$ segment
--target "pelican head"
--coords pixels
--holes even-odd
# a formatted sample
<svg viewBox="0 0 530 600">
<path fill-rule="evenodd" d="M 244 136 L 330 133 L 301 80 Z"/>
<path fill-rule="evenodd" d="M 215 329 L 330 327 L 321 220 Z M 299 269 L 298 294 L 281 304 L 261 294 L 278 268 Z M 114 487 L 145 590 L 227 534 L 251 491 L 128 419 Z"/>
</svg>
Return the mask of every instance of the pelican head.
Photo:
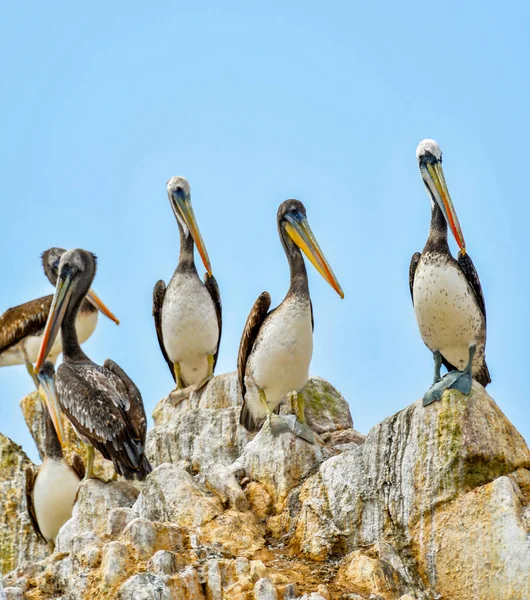
<svg viewBox="0 0 530 600">
<path fill-rule="evenodd" d="M 184 177 L 176 176 L 170 179 L 167 183 L 167 192 L 170 203 L 176 218 L 186 237 L 191 234 L 208 274 L 211 275 L 212 271 L 210 260 L 196 220 L 191 202 L 191 192 L 189 182 Z"/>
<path fill-rule="evenodd" d="M 61 258 L 66 252 L 64 248 L 52 247 L 42 253 L 42 264 L 46 275 L 52 285 L 56 286 L 57 282 L 59 266 Z M 119 324 L 119 320 L 107 307 L 104 312 L 101 307 L 105 306 L 94 291 L 90 289 L 87 294 L 86 299 L 106 316 L 117 324 Z"/>
<path fill-rule="evenodd" d="M 465 253 L 466 250 L 464 237 L 446 184 L 442 166 L 442 152 L 436 141 L 429 139 L 425 139 L 421 141 L 416 150 L 416 155 L 422 178 L 432 202 L 437 204 L 450 228 L 461 251 Z"/>
<path fill-rule="evenodd" d="M 83 299 L 87 294 L 96 272 L 96 256 L 87 251 L 80 249 L 74 249 L 64 253 L 60 260 L 56 288 L 42 340 L 35 369 L 39 372 L 59 332 L 66 313 L 70 306 L 78 309 Z M 112 314 L 97 296 L 95 300 L 98 304 L 98 309 L 110 318 Z"/>
<path fill-rule="evenodd" d="M 281 238 L 284 245 L 288 244 L 288 240 L 292 241 L 307 257 L 313 265 L 322 276 L 339 295 L 343 298 L 344 294 L 338 281 L 324 255 L 309 225 L 305 207 L 301 201 L 295 199 L 291 199 L 283 202 L 278 209 L 277 220 Z"/>
</svg>

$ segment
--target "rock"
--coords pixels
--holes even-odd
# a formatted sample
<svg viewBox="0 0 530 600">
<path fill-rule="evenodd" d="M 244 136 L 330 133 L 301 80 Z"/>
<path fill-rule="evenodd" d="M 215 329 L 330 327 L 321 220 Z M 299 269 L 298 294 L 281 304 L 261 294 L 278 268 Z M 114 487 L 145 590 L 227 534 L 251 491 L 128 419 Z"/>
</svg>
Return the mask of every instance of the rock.
<svg viewBox="0 0 530 600">
<path fill-rule="evenodd" d="M 240 407 L 233 407 L 218 410 L 210 409 L 196 409 L 186 412 L 177 419 L 161 425 L 148 432 L 146 447 L 146 453 L 154 466 L 165 463 L 176 463 L 180 461 L 189 461 L 194 471 L 205 471 L 218 465 L 229 466 L 240 454 L 251 436 L 239 424 Z"/>
<path fill-rule="evenodd" d="M 0 588 L 0 598 L 4 598 L 6 600 L 23 600 L 24 596 L 22 591 L 20 588 L 12 587 L 7 587 L 2 591 Z"/>
<path fill-rule="evenodd" d="M 425 516 L 412 530 L 413 547 L 430 586 L 443 596 L 462 599 L 481 598 L 509 598 L 513 600 L 530 599 L 530 529 L 522 522 L 522 508 L 530 504 L 530 495 L 523 496 L 521 489 L 512 478 L 504 476 L 496 479 L 490 483 L 472 490 L 463 496 L 441 507 L 431 517 Z M 530 471 L 526 471 L 526 478 L 530 483 Z"/>
<path fill-rule="evenodd" d="M 127 482 L 111 482 L 105 483 L 97 479 L 88 479 L 80 486 L 76 503 L 73 510 L 72 517 L 60 530 L 56 541 L 56 550 L 60 552 L 70 552 L 73 544 L 89 531 L 92 535 L 99 536 L 106 528 L 108 515 L 111 509 L 118 507 L 131 507 L 138 497 L 139 491 L 135 486 Z"/>
<path fill-rule="evenodd" d="M 354 430 L 345 401 L 330 385 L 313 377 L 306 392 L 311 425 L 321 438 L 319 444 L 310 444 L 288 433 L 274 438 L 267 427 L 252 437 L 238 426 L 240 398 L 234 374 L 214 378 L 205 389 L 176 406 L 166 399 L 157 406 L 156 426 L 149 441 L 154 464 L 160 464 L 140 486 L 91 480 L 82 486 L 72 519 L 59 532 L 57 552 L 43 560 L 23 563 L 16 552 L 18 566 L 3 579 L 9 593 L 35 600 L 142 599 L 213 600 L 303 600 L 500 600 L 528 600 L 530 593 L 530 450 L 484 389 L 475 384 L 469 398 L 451 390 L 438 402 L 424 409 L 420 400 L 374 427 L 366 438 Z M 0 482 L 20 502 L 20 473 L 29 460 L 8 440 L 9 467 Z M 0 521 L 9 534 L 12 520 Z M 2 499 L 4 510 L 14 510 Z M 19 542 L 27 543 L 24 531 Z"/>
<path fill-rule="evenodd" d="M 194 471 L 206 471 L 217 465 L 229 466 L 240 456 L 245 446 L 252 436 L 239 425 L 239 415 L 241 407 L 241 399 L 236 372 L 214 377 L 203 390 L 191 394 L 189 398 L 175 405 L 169 396 L 161 401 L 155 408 L 153 415 L 156 427 L 148 434 L 147 454 L 154 465 L 170 462 L 174 464 L 182 460 L 190 462 Z M 306 416 L 309 426 L 317 433 L 322 433 L 352 428 L 353 423 L 347 402 L 333 386 L 321 378 L 311 377 L 303 391 L 306 401 Z M 282 414 L 294 414 L 294 409 L 285 400 L 281 410 Z"/>
<path fill-rule="evenodd" d="M 353 422 L 348 403 L 336 389 L 330 383 L 319 377 L 311 377 L 302 391 L 305 401 L 305 414 L 307 423 L 311 430 L 318 434 L 322 434 L 334 431 L 349 429 L 353 428 Z M 280 414 L 296 414 L 296 406 L 291 406 L 285 399 L 281 406 Z"/>
<path fill-rule="evenodd" d="M 104 546 L 101 567 L 102 584 L 104 588 L 111 588 L 124 579 L 128 571 L 130 556 L 130 552 L 126 544 L 116 541 L 112 541 Z"/>
<path fill-rule="evenodd" d="M 45 435 L 45 424 L 42 403 L 39 394 L 35 391 L 24 397 L 20 402 L 20 404 L 24 418 L 37 447 L 41 461 L 45 457 L 43 452 Z M 63 413 L 62 418 L 65 436 L 63 451 L 67 460 L 71 463 L 74 454 L 78 454 L 84 461 L 86 452 L 85 447 L 79 439 L 67 417 Z M 110 480 L 114 474 L 114 469 L 111 461 L 105 459 L 96 449 L 95 453 L 94 468 L 95 475 L 105 480 Z"/>
<path fill-rule="evenodd" d="M 381 597 L 382 600 L 394 600 L 402 594 L 406 590 L 403 582 L 398 572 L 393 569 L 390 565 L 377 558 L 368 556 L 360 550 L 356 550 L 346 557 L 339 570 L 337 577 L 337 583 L 345 589 L 351 592 L 368 595 L 374 593 Z"/>
<path fill-rule="evenodd" d="M 423 515 L 431 513 L 435 507 L 505 474 L 530 466 L 530 453 L 523 439 L 482 388 L 477 383 L 468 399 L 452 389 L 440 401 L 425 409 L 420 401 L 382 422 L 371 430 L 362 446 L 325 461 L 317 473 L 306 482 L 300 494 L 302 507 L 296 539 L 304 552 L 317 559 L 321 559 L 334 551 L 337 544 L 353 549 L 357 546 L 370 546 L 383 539 L 390 522 L 397 533 L 408 532 Z"/>
<path fill-rule="evenodd" d="M 262 578 L 256 582 L 254 589 L 254 600 L 278 600 L 278 595 L 275 587 L 272 581 L 268 578 Z"/>
<path fill-rule="evenodd" d="M 133 549 L 136 556 L 139 560 L 147 560 L 156 552 L 160 550 L 182 551 L 188 546 L 187 532 L 181 528 L 169 523 L 164 523 L 156 522 L 141 518 L 137 518 L 130 522 L 122 534 L 121 539 Z"/>
<path fill-rule="evenodd" d="M 222 466 L 218 466 L 210 471 L 207 476 L 199 479 L 199 481 L 203 482 L 207 488 L 218 496 L 224 506 L 232 508 L 241 511 L 246 511 L 249 507 L 246 495 L 245 494 L 233 473 L 226 467 Z"/>
<path fill-rule="evenodd" d="M 198 527 L 211 520 L 223 512 L 223 508 L 219 500 L 198 485 L 188 473 L 171 464 L 163 464 L 158 467 L 147 477 L 143 490 L 134 507 L 134 513 L 143 518 L 156 521 L 168 521 L 183 527 Z"/>
<path fill-rule="evenodd" d="M 148 571 L 156 575 L 169 576 L 176 574 L 179 565 L 175 553 L 167 550 L 159 550 L 153 555 L 148 564 Z"/>
<path fill-rule="evenodd" d="M 199 538 L 200 542 L 222 552 L 224 556 L 243 557 L 251 557 L 264 547 L 265 543 L 263 528 L 258 525 L 252 512 L 240 513 L 234 510 L 229 510 L 203 526 Z"/>
<path fill-rule="evenodd" d="M 171 600 L 170 592 L 165 582 L 161 577 L 148 573 L 140 573 L 132 577 L 124 584 L 120 588 L 117 596 L 118 600 Z"/>
<path fill-rule="evenodd" d="M 22 449 L 8 438 L 0 434 L 0 572 L 5 573 L 11 571 L 23 561 L 34 560 L 39 560 L 45 557 L 47 553 L 47 546 L 36 535 L 31 524 L 26 508 L 25 491 L 25 469 L 32 464 Z"/>
<path fill-rule="evenodd" d="M 251 442 L 247 444 L 242 455 L 232 466 L 232 471 L 243 470 L 250 479 L 263 485 L 272 500 L 274 506 L 279 507 L 284 503 L 291 490 L 302 482 L 301 481 L 329 455 L 319 444 L 311 444 L 289 433 L 274 436 L 268 427 L 264 426 Z"/>
</svg>

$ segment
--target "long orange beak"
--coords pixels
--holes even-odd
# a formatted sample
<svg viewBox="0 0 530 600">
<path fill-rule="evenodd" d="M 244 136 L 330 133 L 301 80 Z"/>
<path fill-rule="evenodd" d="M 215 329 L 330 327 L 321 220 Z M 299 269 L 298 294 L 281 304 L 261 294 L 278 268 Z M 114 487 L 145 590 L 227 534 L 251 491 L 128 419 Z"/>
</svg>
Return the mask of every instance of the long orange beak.
<svg viewBox="0 0 530 600">
<path fill-rule="evenodd" d="M 173 194 L 173 198 L 177 206 L 181 216 L 184 220 L 189 229 L 205 267 L 209 275 L 212 275 L 212 269 L 209 257 L 201 234 L 194 213 L 189 195 L 182 196 L 178 194 Z"/>
<path fill-rule="evenodd" d="M 113 321 L 118 325 L 120 324 L 119 319 L 113 314 L 92 289 L 90 289 L 86 296 L 87 300 L 108 318 Z"/>
<path fill-rule="evenodd" d="M 339 295 L 343 299 L 344 293 L 338 281 L 324 255 L 309 225 L 307 218 L 301 212 L 296 217 L 289 215 L 286 216 L 285 228 L 288 234 L 297 246 L 301 249 L 317 270 L 322 276 Z"/>
<path fill-rule="evenodd" d="M 465 255 L 466 247 L 464 237 L 446 183 L 442 167 L 441 162 L 427 163 L 427 170 L 433 185 L 436 192 L 434 195 L 460 249 Z"/>
<path fill-rule="evenodd" d="M 51 418 L 61 446 L 64 445 L 65 436 L 62 419 L 62 413 L 59 404 L 55 384 L 54 371 L 52 366 L 50 370 L 46 369 L 42 369 L 37 375 L 39 383 L 39 394 L 44 402 L 45 406 L 49 413 Z M 46 363 L 46 365 L 51 365 L 51 363 Z"/>
<path fill-rule="evenodd" d="M 76 282 L 71 275 L 67 275 L 64 279 L 59 278 L 52 302 L 40 348 L 38 358 L 34 369 L 39 372 L 60 330 L 61 325 L 73 291 L 76 284 Z"/>
</svg>

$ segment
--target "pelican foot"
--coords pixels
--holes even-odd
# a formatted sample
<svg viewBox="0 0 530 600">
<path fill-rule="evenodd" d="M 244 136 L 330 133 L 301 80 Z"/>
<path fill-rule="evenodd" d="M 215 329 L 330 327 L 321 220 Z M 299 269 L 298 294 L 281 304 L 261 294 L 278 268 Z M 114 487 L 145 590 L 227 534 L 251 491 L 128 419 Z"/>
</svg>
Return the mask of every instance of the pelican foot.
<svg viewBox="0 0 530 600">
<path fill-rule="evenodd" d="M 267 418 L 267 422 L 270 428 L 272 434 L 276 437 L 291 430 L 289 425 L 284 418 L 276 414 L 270 413 Z"/>
<path fill-rule="evenodd" d="M 206 377 L 198 384 L 194 386 L 189 386 L 192 387 L 194 392 L 197 392 L 203 389 L 207 384 L 213 377 L 213 374 Z"/>
<path fill-rule="evenodd" d="M 311 430 L 306 424 L 302 423 L 297 419 L 295 415 L 286 415 L 284 419 L 290 431 L 296 436 L 312 444 L 316 443 L 316 439 L 314 434 Z"/>
<path fill-rule="evenodd" d="M 456 370 L 448 373 L 441 379 L 435 382 L 423 397 L 423 406 L 427 406 L 433 403 L 433 402 L 441 400 L 443 394 L 446 389 L 455 389 L 467 396 L 470 393 L 472 385 L 472 378 L 471 373 L 466 370 L 461 372 L 461 371 Z"/>
<path fill-rule="evenodd" d="M 455 389 L 459 391 L 463 394 L 467 396 L 470 392 L 472 387 L 472 375 L 467 369 L 463 372 L 457 371 L 453 371 L 447 374 L 444 379 L 449 379 L 449 384 L 447 385 L 447 389 Z"/>
<path fill-rule="evenodd" d="M 195 392 L 194 386 L 189 386 L 185 388 L 176 389 L 169 393 L 169 397 L 172 403 L 176 405 L 189 397 L 194 390 Z"/>
<path fill-rule="evenodd" d="M 423 398 L 423 406 L 427 406 L 437 401 L 441 400 L 443 393 L 447 387 L 446 382 L 442 379 L 438 379 L 440 380 L 435 381 L 429 389 L 425 394 Z"/>
</svg>

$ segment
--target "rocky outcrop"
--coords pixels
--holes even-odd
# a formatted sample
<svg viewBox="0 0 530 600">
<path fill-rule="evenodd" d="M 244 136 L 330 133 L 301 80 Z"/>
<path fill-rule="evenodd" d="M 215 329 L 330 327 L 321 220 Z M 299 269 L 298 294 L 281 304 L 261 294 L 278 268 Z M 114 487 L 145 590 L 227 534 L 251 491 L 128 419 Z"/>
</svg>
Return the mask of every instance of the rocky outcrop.
<svg viewBox="0 0 530 600">
<path fill-rule="evenodd" d="M 253 437 L 238 426 L 239 405 L 237 383 L 234 373 L 215 377 L 204 390 L 175 406 L 167 397 L 154 410 L 155 427 L 149 434 L 149 456 L 156 467 L 144 483 L 87 481 L 82 485 L 72 518 L 58 535 L 56 553 L 42 560 L 28 547 L 25 560 L 3 578 L 8 597 L 37 599 L 78 598 L 237 600 L 329 600 L 341 598 L 352 600 L 529 600 L 530 588 L 530 453 L 524 441 L 481 386 L 475 384 L 469 398 L 450 390 L 441 401 L 424 409 L 420 400 L 374 427 L 366 438 L 354 430 L 347 403 L 331 385 L 318 378 L 311 379 L 306 392 L 308 422 L 320 438 L 314 446 L 287 433 L 275 438 L 266 426 Z M 281 412 L 293 412 L 287 401 Z M 15 482 L 19 466 L 10 475 Z"/>
<path fill-rule="evenodd" d="M 25 489 L 25 468 L 32 464 L 22 449 L 8 438 L 0 434 L 0 571 L 6 573 L 16 567 L 25 557 L 36 560 L 46 557 L 46 545 L 40 542 L 34 534 L 30 520 L 26 510 Z"/>
</svg>

